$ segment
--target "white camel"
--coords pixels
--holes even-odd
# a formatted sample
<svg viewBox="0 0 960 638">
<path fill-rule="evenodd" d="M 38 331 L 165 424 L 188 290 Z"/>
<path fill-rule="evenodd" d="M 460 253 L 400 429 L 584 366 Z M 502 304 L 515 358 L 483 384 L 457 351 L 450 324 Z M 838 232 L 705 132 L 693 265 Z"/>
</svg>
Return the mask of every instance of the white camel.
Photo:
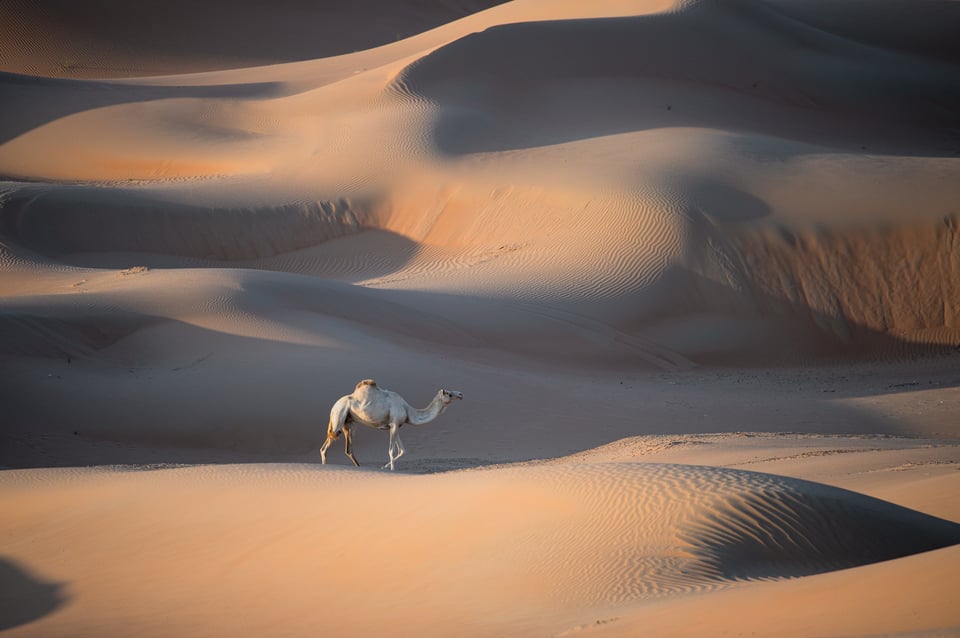
<svg viewBox="0 0 960 638">
<path fill-rule="evenodd" d="M 422 425 L 431 422 L 441 414 L 453 400 L 464 398 L 461 392 L 441 389 L 425 409 L 417 409 L 411 406 L 398 394 L 378 386 L 374 380 L 368 379 L 359 382 L 352 394 L 341 397 L 331 408 L 327 438 L 320 450 L 322 463 L 326 465 L 326 451 L 342 430 L 345 437 L 345 452 L 356 467 L 360 465 L 352 451 L 352 425 L 356 423 L 373 428 L 390 431 L 390 441 L 388 450 L 389 462 L 382 467 L 394 470 L 395 461 L 406 452 L 399 436 L 399 428 L 405 424 Z"/>
</svg>

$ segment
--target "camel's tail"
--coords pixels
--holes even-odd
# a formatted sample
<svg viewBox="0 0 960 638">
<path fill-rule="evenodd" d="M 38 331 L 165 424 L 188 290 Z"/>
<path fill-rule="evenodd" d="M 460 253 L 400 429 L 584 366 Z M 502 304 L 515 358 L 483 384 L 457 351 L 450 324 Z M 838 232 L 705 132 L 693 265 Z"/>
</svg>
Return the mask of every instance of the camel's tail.
<svg viewBox="0 0 960 638">
<path fill-rule="evenodd" d="M 349 412 L 349 395 L 338 400 L 331 409 L 328 425 L 328 437 L 335 440 L 339 438 L 340 433 L 344 426 Z"/>
<path fill-rule="evenodd" d="M 339 438 L 340 432 L 339 428 L 337 428 L 335 423 L 332 418 L 328 424 L 328 432 L 327 436 L 331 439 L 336 440 Z"/>
</svg>

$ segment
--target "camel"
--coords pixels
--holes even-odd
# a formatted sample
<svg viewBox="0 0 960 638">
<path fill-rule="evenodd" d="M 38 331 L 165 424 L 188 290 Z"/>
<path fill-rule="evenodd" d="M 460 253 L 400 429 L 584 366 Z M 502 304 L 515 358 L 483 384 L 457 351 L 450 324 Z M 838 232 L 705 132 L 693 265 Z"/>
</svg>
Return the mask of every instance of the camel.
<svg viewBox="0 0 960 638">
<path fill-rule="evenodd" d="M 394 470 L 395 461 L 406 452 L 399 436 L 399 428 L 405 424 L 422 425 L 431 422 L 443 412 L 454 399 L 463 400 L 462 392 L 441 389 L 425 409 L 417 409 L 409 405 L 399 394 L 378 386 L 374 380 L 366 379 L 359 382 L 352 394 L 344 396 L 335 402 L 330 413 L 327 438 L 320 450 L 322 463 L 326 465 L 326 451 L 342 430 L 345 437 L 345 453 L 356 467 L 360 465 L 352 451 L 352 425 L 356 423 L 369 427 L 390 431 L 390 440 L 388 450 L 389 462 L 381 468 Z"/>
</svg>

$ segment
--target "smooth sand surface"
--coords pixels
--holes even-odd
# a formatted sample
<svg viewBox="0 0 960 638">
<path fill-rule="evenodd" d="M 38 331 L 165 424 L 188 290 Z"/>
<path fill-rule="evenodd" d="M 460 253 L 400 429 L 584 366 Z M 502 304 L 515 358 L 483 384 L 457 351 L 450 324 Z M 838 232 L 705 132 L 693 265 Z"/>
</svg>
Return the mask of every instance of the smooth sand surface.
<svg viewBox="0 0 960 638">
<path fill-rule="evenodd" d="M 0 7 L 0 630 L 23 636 L 231 635 L 432 636 L 960 635 L 955 583 L 960 575 L 960 134 L 960 3 L 948 0 L 858 0 L 397 2 L 149 3 L 139 9 L 102 0 L 90 4 L 9 2 Z M 365 428 L 356 431 L 357 470 L 336 443 L 324 468 L 317 458 L 331 404 L 371 377 L 420 408 L 444 387 L 465 396 L 432 424 L 401 430 L 408 453 L 386 474 L 387 434 Z"/>
</svg>

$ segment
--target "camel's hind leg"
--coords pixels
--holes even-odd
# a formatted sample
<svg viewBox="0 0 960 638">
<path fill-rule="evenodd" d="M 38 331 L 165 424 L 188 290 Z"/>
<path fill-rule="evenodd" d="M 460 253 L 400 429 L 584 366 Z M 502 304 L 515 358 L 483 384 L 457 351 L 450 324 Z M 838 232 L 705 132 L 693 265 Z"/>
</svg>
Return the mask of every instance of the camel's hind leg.
<svg viewBox="0 0 960 638">
<path fill-rule="evenodd" d="M 345 429 L 346 422 L 349 416 L 349 405 L 350 395 L 340 398 L 331 409 L 328 425 L 328 432 L 327 439 L 321 447 L 320 452 L 322 463 L 326 465 L 326 453 L 333 441 L 339 438 L 340 431 Z M 349 447 L 349 438 L 347 444 Z"/>
<path fill-rule="evenodd" d="M 346 425 L 343 429 L 345 436 L 345 452 L 348 457 L 352 461 L 355 466 L 359 467 L 360 465 L 358 461 L 354 455 L 352 451 L 352 428 Z"/>
</svg>

